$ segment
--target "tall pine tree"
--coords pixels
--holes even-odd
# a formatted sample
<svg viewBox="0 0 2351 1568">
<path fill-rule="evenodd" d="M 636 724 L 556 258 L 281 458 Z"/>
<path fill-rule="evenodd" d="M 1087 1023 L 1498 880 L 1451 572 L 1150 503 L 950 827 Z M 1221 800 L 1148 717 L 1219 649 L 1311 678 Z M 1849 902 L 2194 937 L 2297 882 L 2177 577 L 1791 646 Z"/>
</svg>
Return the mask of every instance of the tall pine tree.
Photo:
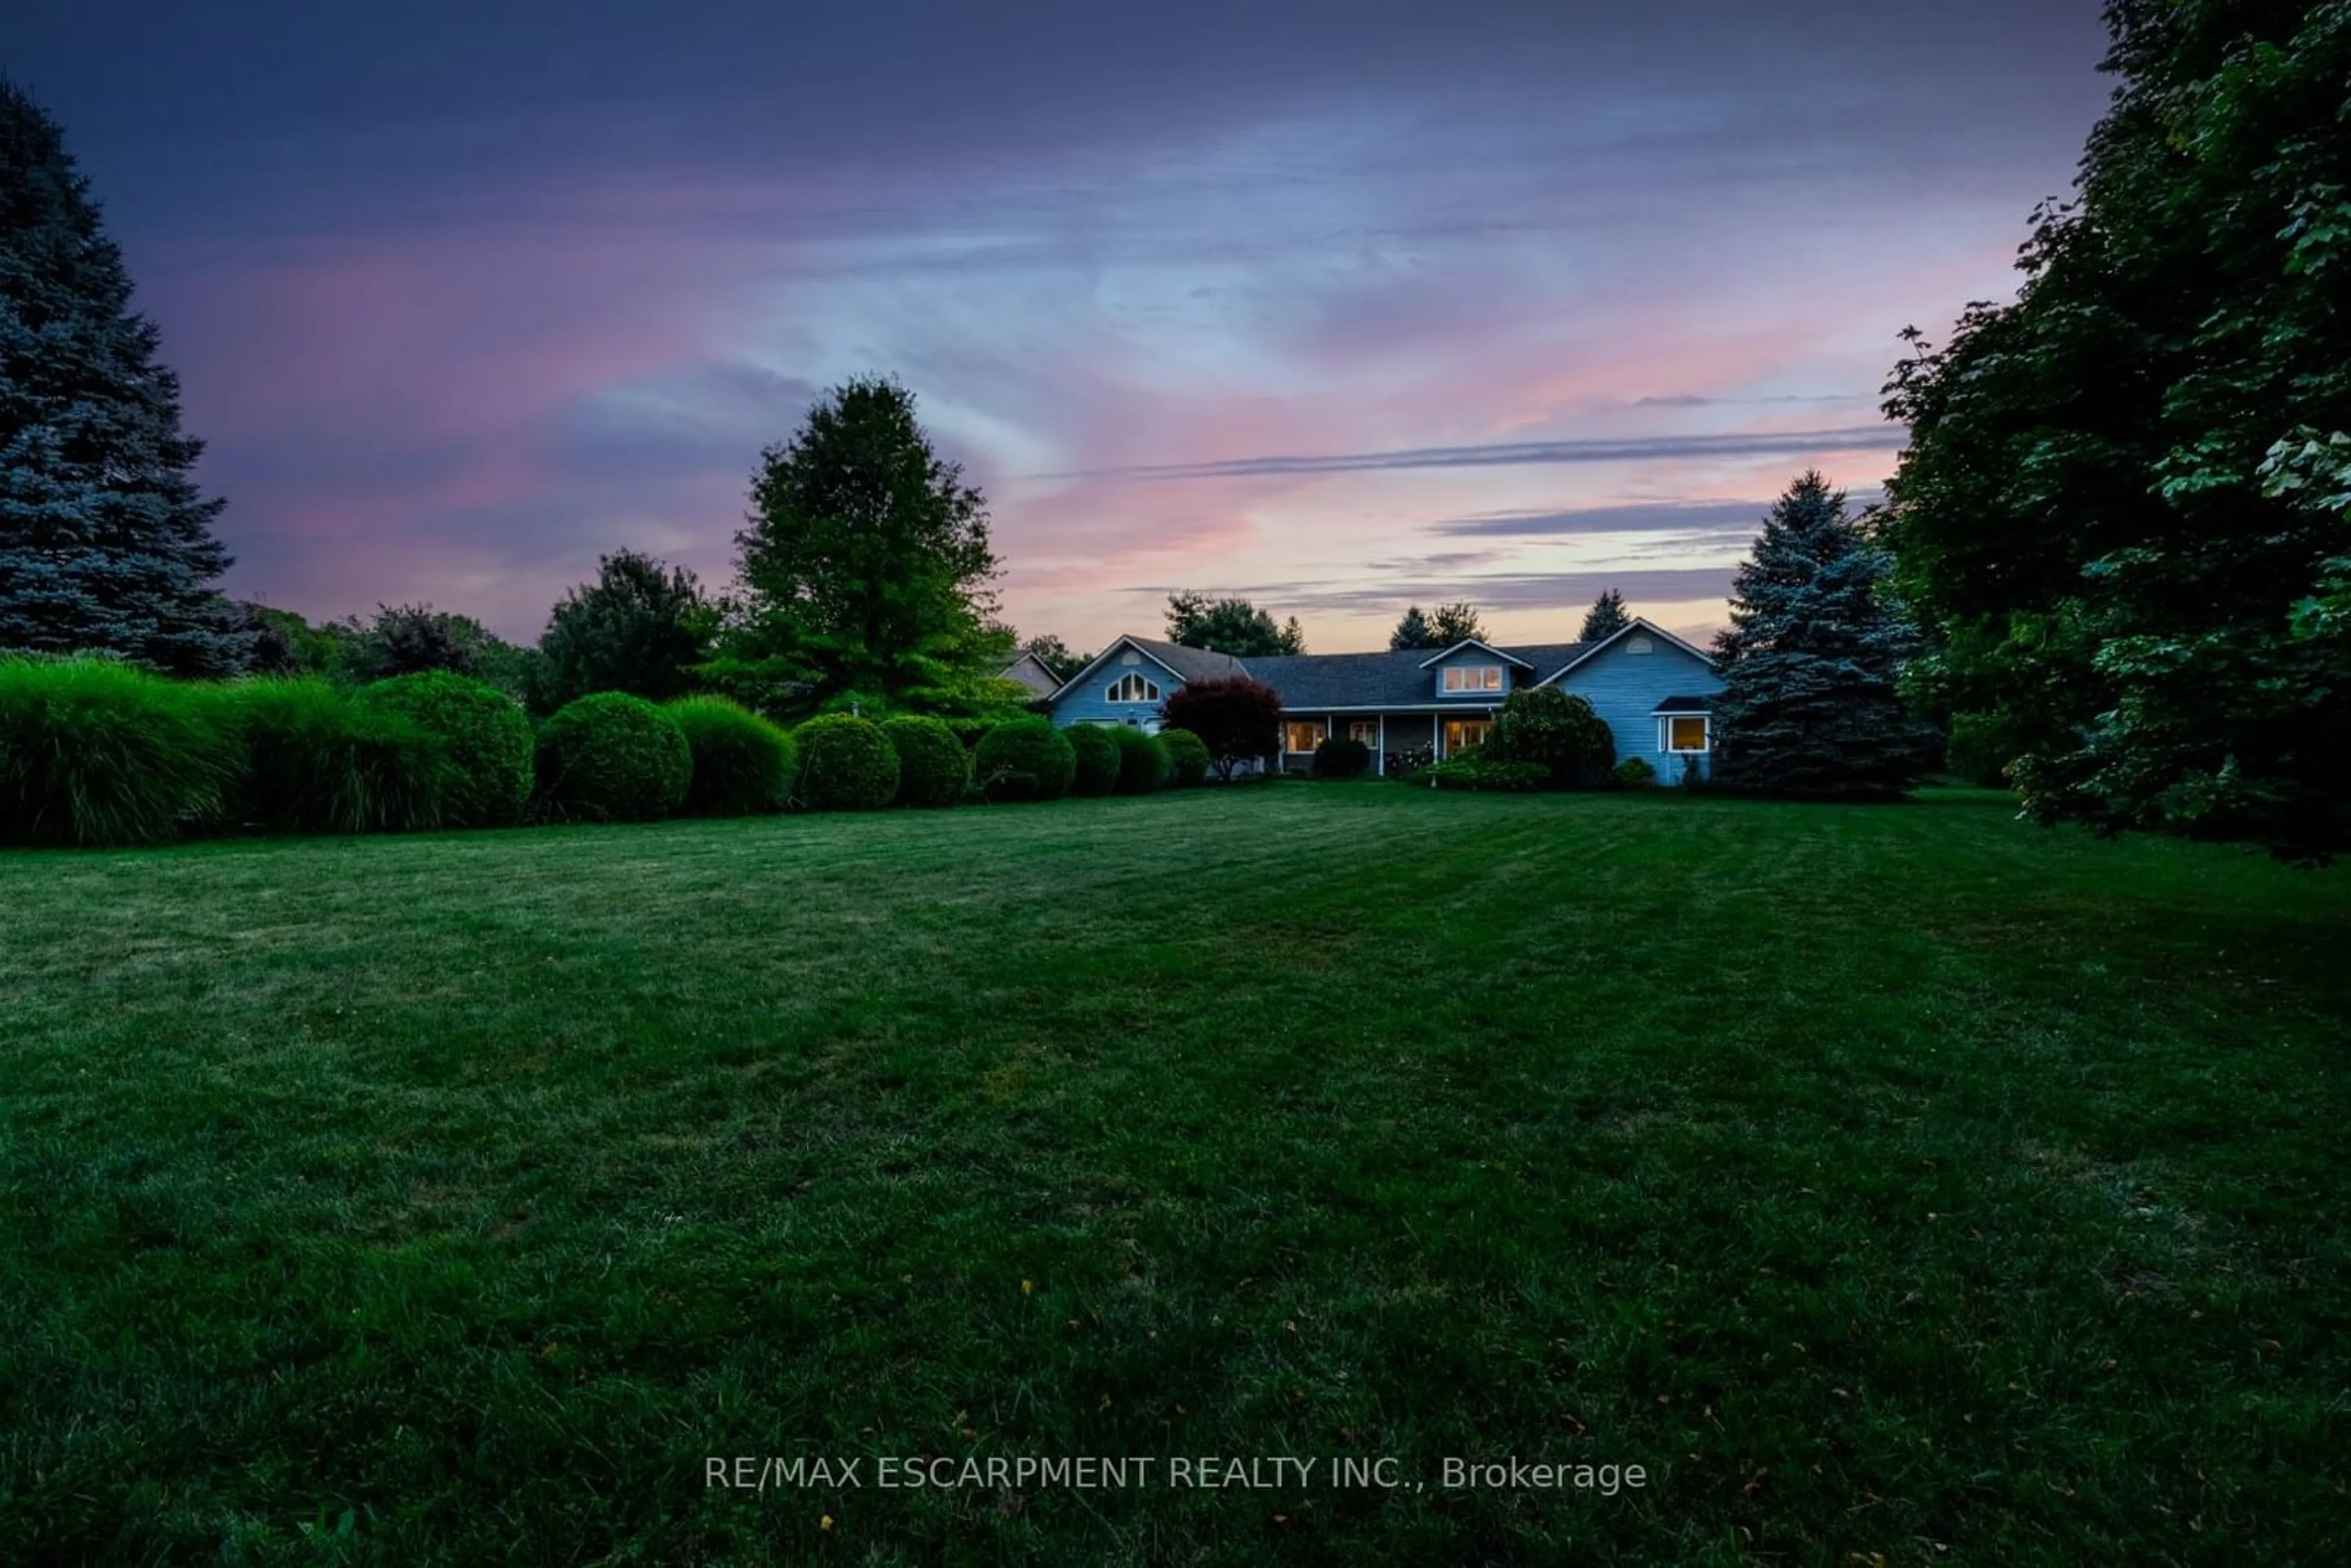
<svg viewBox="0 0 2351 1568">
<path fill-rule="evenodd" d="M 1430 622 L 1417 604 L 1409 607 L 1392 632 L 1389 645 L 1390 651 L 1403 651 L 1432 649 L 1441 646 Z"/>
<path fill-rule="evenodd" d="M 189 476 L 203 444 L 180 433 L 177 377 L 155 360 L 159 338 L 153 324 L 128 308 L 132 286 L 55 121 L 16 85 L 0 79 L 0 649 L 40 652 L 105 651 L 172 674 L 224 674 L 245 668 L 254 636 L 239 613 L 210 586 L 231 562 L 210 526 L 224 503 L 203 497 Z"/>
<path fill-rule="evenodd" d="M 1729 787 L 1761 793 L 1814 799 L 1882 800 L 1898 797 L 1914 783 L 1928 754 L 1928 734 L 1900 700 L 1896 683 L 1915 635 L 1881 584 L 1889 567 L 1846 516 L 1844 495 L 1808 470 L 1771 508 L 1750 558 L 1737 571 L 1731 597 L 1731 626 L 1716 639 L 1715 657 L 1725 688 L 1716 700 L 1715 779 Z"/>
<path fill-rule="evenodd" d="M 1582 624 L 1578 641 L 1586 643 L 1597 642 L 1614 634 L 1632 622 L 1622 594 L 1611 586 L 1598 595 Z"/>
</svg>

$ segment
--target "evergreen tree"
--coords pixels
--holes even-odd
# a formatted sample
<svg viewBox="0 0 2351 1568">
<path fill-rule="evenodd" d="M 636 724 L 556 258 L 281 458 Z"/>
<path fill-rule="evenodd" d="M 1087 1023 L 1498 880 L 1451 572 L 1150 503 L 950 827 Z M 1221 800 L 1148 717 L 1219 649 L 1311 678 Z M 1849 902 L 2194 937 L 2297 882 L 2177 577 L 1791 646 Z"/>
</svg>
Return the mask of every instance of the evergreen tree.
<svg viewBox="0 0 2351 1568">
<path fill-rule="evenodd" d="M 1389 645 L 1390 651 L 1432 650 L 1443 646 L 1437 639 L 1433 626 L 1416 603 L 1409 607 L 1392 632 Z"/>
<path fill-rule="evenodd" d="M 1429 621 L 1436 648 L 1447 648 L 1467 640 L 1488 641 L 1487 634 L 1476 608 L 1464 601 L 1439 606 Z"/>
<path fill-rule="evenodd" d="M 914 711 L 928 711 L 933 698 L 993 677 L 1010 642 L 991 622 L 998 563 L 991 547 L 984 497 L 961 482 L 960 466 L 937 458 L 915 419 L 914 395 L 892 381 L 852 378 L 811 408 L 802 429 L 787 443 L 767 449 L 753 484 L 749 525 L 737 536 L 739 594 L 726 608 L 721 653 L 710 671 L 723 689 L 777 693 L 776 702 L 809 703 L 852 693 Z"/>
<path fill-rule="evenodd" d="M 1716 699 L 1715 778 L 1726 786 L 1762 793 L 1817 799 L 1893 799 L 1914 783 L 1927 754 L 1927 733 L 1905 708 L 1896 685 L 1914 637 L 1883 585 L 1888 564 L 1846 517 L 1844 493 L 1832 490 L 1817 472 L 1806 472 L 1773 504 L 1750 559 L 1739 566 L 1730 599 L 1731 626 L 1718 636 L 1714 658 L 1726 687 Z"/>
<path fill-rule="evenodd" d="M 1224 653 L 1239 658 L 1303 653 L 1306 650 L 1301 628 L 1294 616 L 1279 626 L 1268 612 L 1243 598 L 1211 600 L 1198 592 L 1186 591 L 1170 594 L 1165 617 L 1168 640 L 1182 645 Z"/>
<path fill-rule="evenodd" d="M 1577 641 L 1587 643 L 1597 642 L 1614 634 L 1632 622 L 1622 594 L 1613 587 L 1604 590 L 1598 595 L 1584 619 Z"/>
<path fill-rule="evenodd" d="M 243 614 L 209 586 L 231 562 L 210 526 L 224 503 L 203 497 L 190 476 L 203 444 L 180 433 L 177 377 L 154 359 L 160 337 L 152 323 L 129 309 L 131 284 L 57 124 L 16 85 L 0 78 L 0 650 L 107 652 L 168 673 L 201 676 L 234 673 L 246 666 L 254 638 Z"/>
<path fill-rule="evenodd" d="M 686 694 L 694 684 L 690 670 L 708 658 L 718 621 L 695 574 L 630 549 L 601 557 L 595 583 L 574 586 L 555 607 L 539 645 L 545 662 L 532 704 L 549 713 L 580 696 L 601 691 L 622 691 L 660 703 Z"/>
</svg>

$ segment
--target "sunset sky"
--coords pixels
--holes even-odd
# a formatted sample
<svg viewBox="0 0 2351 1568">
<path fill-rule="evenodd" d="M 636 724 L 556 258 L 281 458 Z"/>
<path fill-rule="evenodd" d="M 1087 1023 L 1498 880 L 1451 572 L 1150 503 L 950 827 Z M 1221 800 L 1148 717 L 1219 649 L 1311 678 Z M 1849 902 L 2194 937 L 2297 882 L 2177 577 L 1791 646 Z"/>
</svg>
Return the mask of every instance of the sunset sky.
<svg viewBox="0 0 2351 1568">
<path fill-rule="evenodd" d="M 759 448 L 789 434 L 823 387 L 868 370 L 902 378 L 939 444 L 989 497 L 1008 620 L 1081 644 L 1157 627 L 1171 588 L 1240 592 L 1302 622 L 1315 652 L 1378 646 L 1405 602 L 1471 599 L 1504 639 L 1566 639 L 1602 585 L 1676 631 L 1706 632 L 1765 502 L 1807 464 L 1865 498 L 1901 444 L 1877 410 L 1907 322 L 1938 338 L 1969 299 L 2007 297 L 2029 209 L 2063 191 L 2107 89 L 2094 0 L 1646 0 L 1631 5 L 1206 0 L 1181 6 L 889 0 L 849 5 L 163 5 L 16 0 L 0 64 L 60 119 L 162 335 L 237 563 L 229 588 L 319 618 L 421 600 L 534 640 L 555 597 L 611 549 L 643 548 L 724 583 Z"/>
</svg>

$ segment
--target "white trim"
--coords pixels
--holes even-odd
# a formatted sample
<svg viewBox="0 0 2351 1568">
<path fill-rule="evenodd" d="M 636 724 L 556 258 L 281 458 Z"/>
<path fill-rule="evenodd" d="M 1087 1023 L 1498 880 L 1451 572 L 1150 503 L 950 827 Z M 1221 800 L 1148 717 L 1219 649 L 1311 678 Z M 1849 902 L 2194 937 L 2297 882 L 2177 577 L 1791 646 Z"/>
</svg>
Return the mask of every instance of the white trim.
<svg viewBox="0 0 2351 1568">
<path fill-rule="evenodd" d="M 1143 646 L 1130 635 L 1122 635 L 1106 647 L 1092 661 L 1045 698 L 1048 702 L 1057 702 L 1082 682 L 1123 646 L 1130 648 L 1163 669 L 1179 684 L 1185 684 L 1186 676 Z"/>
<path fill-rule="evenodd" d="M 1510 695 L 1481 692 L 1463 695 L 1454 699 L 1413 703 L 1361 705 L 1332 706 L 1322 706 L 1311 710 L 1282 709 L 1283 713 L 1302 712 L 1328 715 L 1345 713 L 1387 714 L 1429 713 L 1438 715 L 1456 714 L 1476 706 L 1479 699 L 1487 699 L 1485 706 L 1498 712 L 1500 703 L 1493 699 Z"/>
<path fill-rule="evenodd" d="M 1465 648 L 1474 647 L 1481 649 L 1510 664 L 1531 671 L 1537 667 L 1479 639 L 1464 639 L 1418 665 L 1419 669 L 1426 669 Z"/>
<path fill-rule="evenodd" d="M 1704 756 L 1710 754 L 1712 731 L 1710 713 L 1684 713 L 1656 714 L 1658 731 L 1657 752 L 1662 755 L 1676 757 Z M 1705 743 L 1697 748 L 1677 748 L 1671 745 L 1672 725 L 1678 719 L 1698 719 L 1704 727 Z"/>
<path fill-rule="evenodd" d="M 1621 639 L 1639 630 L 1662 639 L 1670 645 L 1699 660 L 1711 672 L 1713 668 L 1712 657 L 1697 647 L 1642 617 L 1635 616 L 1615 632 L 1587 649 L 1556 671 L 1533 684 L 1538 687 L 1550 685 L 1606 651 Z"/>
<path fill-rule="evenodd" d="M 1662 706 L 1652 710 L 1653 716 L 1693 716 L 1710 715 L 1710 708 L 1693 709 L 1686 708 L 1678 708 L 1669 709 Z"/>
<path fill-rule="evenodd" d="M 1107 705 L 1118 706 L 1155 705 L 1163 701 L 1159 684 L 1152 681 L 1136 668 L 1128 668 L 1103 688 L 1102 701 Z M 1135 682 L 1148 695 L 1122 696 L 1115 694 L 1131 681 Z"/>
</svg>

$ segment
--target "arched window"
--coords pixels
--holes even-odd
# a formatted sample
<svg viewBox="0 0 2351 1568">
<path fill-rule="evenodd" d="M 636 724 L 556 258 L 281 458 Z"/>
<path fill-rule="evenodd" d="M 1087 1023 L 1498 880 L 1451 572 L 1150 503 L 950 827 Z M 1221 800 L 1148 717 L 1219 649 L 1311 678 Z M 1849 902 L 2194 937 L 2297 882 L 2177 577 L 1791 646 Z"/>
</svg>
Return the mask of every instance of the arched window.
<svg viewBox="0 0 2351 1568">
<path fill-rule="evenodd" d="M 1106 700 L 1114 703 L 1158 702 L 1161 694 L 1157 685 L 1138 673 L 1128 673 L 1111 685 L 1106 691 Z"/>
</svg>

